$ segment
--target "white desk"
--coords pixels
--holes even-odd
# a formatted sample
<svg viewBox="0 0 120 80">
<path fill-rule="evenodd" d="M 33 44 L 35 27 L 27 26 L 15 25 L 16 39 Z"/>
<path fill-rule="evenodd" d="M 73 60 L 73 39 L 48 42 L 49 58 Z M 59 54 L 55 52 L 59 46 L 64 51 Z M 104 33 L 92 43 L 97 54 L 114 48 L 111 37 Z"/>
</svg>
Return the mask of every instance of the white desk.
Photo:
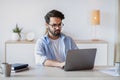
<svg viewBox="0 0 120 80">
<path fill-rule="evenodd" d="M 7 78 L 3 77 L 0 76 L 0 80 L 119 80 L 120 78 L 120 77 L 114 77 L 98 71 L 99 70 L 104 68 L 106 67 L 95 67 L 94 70 L 90 70 L 76 71 L 69 71 L 67 72 L 59 68 L 53 67 L 38 67 L 40 68 L 36 67 L 38 68 L 31 68 L 30 70 L 22 72 L 17 73 L 13 73 L 10 75 L 12 76 Z"/>
</svg>

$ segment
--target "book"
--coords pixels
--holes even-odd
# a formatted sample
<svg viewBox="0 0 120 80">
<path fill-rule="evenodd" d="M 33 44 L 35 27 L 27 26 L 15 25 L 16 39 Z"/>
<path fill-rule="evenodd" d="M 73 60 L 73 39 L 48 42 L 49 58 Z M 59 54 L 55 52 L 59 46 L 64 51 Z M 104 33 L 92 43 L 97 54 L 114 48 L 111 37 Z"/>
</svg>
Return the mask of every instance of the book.
<svg viewBox="0 0 120 80">
<path fill-rule="evenodd" d="M 14 73 L 19 72 L 25 71 L 30 69 L 29 68 L 29 67 L 25 67 L 27 68 L 24 68 L 16 70 L 11 70 L 11 72 L 16 72 Z"/>
<path fill-rule="evenodd" d="M 15 63 L 13 64 L 12 65 L 12 70 L 17 70 L 21 69 L 29 67 L 28 66 L 28 64 L 20 63 Z"/>
</svg>

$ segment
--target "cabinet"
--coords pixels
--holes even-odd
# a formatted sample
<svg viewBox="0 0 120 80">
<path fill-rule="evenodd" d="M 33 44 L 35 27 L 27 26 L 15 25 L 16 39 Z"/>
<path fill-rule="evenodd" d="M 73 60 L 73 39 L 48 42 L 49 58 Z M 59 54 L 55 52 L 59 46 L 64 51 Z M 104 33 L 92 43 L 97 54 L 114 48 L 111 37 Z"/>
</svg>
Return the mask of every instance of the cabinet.
<svg viewBox="0 0 120 80">
<path fill-rule="evenodd" d="M 17 62 L 22 63 L 27 63 L 31 65 L 35 65 L 35 60 L 34 51 L 35 41 L 30 42 L 28 41 L 6 41 L 5 44 L 5 61 L 7 61 L 9 63 L 19 63 Z M 80 49 L 93 48 L 97 48 L 96 58 L 95 59 L 95 65 L 98 66 L 103 66 L 108 65 L 108 43 L 105 41 L 98 41 L 82 40 L 78 40 L 80 41 L 75 41 L 75 42 Z"/>
<path fill-rule="evenodd" d="M 12 64 L 13 63 L 28 63 L 30 65 L 35 65 L 34 56 L 34 51 L 35 41 L 6 41 L 5 44 L 5 61 Z"/>
<path fill-rule="evenodd" d="M 95 61 L 95 65 L 98 66 L 104 66 L 108 65 L 108 43 L 105 41 L 98 41 L 84 40 L 78 40 L 80 41 L 75 41 L 79 49 L 83 49 L 92 48 L 97 48 L 96 56 Z"/>
</svg>

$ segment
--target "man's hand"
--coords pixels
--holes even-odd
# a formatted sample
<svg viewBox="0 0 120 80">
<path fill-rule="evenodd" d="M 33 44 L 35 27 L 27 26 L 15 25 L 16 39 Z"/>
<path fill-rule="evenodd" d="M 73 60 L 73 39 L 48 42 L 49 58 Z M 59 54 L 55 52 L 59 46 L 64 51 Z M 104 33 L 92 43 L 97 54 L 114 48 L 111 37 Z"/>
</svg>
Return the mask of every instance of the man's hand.
<svg viewBox="0 0 120 80">
<path fill-rule="evenodd" d="M 65 62 L 61 62 L 50 60 L 46 60 L 44 64 L 45 66 L 56 67 L 63 68 L 65 64 Z"/>
<path fill-rule="evenodd" d="M 65 64 L 65 62 L 61 62 L 63 63 L 60 63 L 60 68 L 63 68 Z"/>
</svg>

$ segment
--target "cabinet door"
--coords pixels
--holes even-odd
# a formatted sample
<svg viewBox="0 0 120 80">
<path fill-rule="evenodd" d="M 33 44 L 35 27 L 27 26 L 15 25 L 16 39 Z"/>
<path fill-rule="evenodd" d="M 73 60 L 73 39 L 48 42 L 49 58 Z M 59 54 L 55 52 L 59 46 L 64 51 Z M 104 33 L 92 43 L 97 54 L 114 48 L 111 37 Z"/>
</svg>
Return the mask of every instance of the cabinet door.
<svg viewBox="0 0 120 80">
<path fill-rule="evenodd" d="M 95 61 L 95 66 L 106 66 L 107 64 L 107 43 L 77 43 L 77 45 L 79 48 L 80 49 L 94 48 L 97 48 L 96 56 Z"/>
<path fill-rule="evenodd" d="M 28 63 L 30 65 L 35 65 L 34 56 L 34 46 L 36 45 L 32 44 L 7 44 L 6 48 L 7 50 L 6 49 L 7 62 L 12 63 Z"/>
</svg>

